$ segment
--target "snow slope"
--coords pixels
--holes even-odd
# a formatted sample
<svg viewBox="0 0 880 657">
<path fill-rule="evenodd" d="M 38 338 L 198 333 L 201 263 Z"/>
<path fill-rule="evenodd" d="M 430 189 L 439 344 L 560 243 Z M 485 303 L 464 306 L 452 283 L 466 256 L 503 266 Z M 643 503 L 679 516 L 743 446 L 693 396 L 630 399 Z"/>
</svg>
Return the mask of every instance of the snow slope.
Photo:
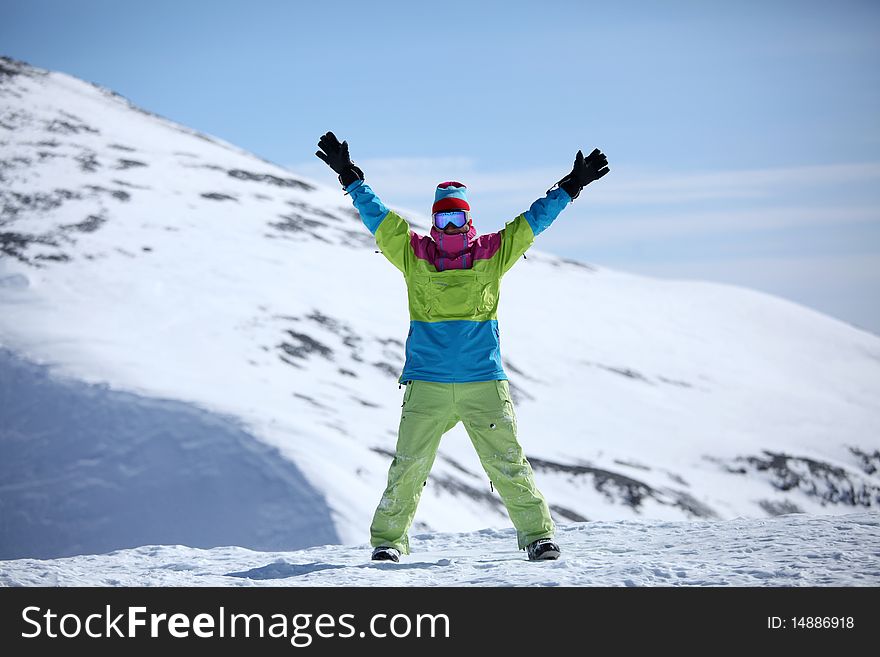
<svg viewBox="0 0 880 657">
<path fill-rule="evenodd" d="M 0 419 L 0 558 L 65 556 L 158 543 L 274 549 L 363 541 L 393 453 L 402 392 L 398 386 L 408 321 L 404 280 L 381 255 L 333 177 L 311 181 L 230 145 L 134 107 L 113 93 L 69 76 L 0 58 Z M 880 505 L 880 337 L 780 298 L 729 285 L 651 279 L 559 258 L 539 251 L 540 241 L 505 277 L 499 318 L 505 367 L 511 377 L 521 440 L 557 522 L 758 518 L 784 513 L 848 514 Z M 504 529 L 510 524 L 460 425 L 446 435 L 416 518 L 416 533 Z M 496 230 L 526 208 L 511 207 L 508 217 L 474 217 L 480 232 Z M 417 231 L 426 232 L 426 217 L 407 213 Z M 536 198 L 550 184 L 535 180 Z"/>
<path fill-rule="evenodd" d="M 294 552 L 258 552 L 233 546 L 203 550 L 180 546 L 147 546 L 100 555 L 41 561 L 29 559 L 0 562 L 0 586 L 50 586 L 880 586 L 880 512 L 861 512 L 839 516 L 786 515 L 768 519 L 697 520 L 689 521 L 630 520 L 572 523 L 562 527 L 559 536 L 564 555 L 555 562 L 528 562 L 517 548 L 513 529 L 487 530 L 461 534 L 426 533 L 413 538 L 413 553 L 398 563 L 369 561 L 368 545 L 316 547 Z"/>
</svg>

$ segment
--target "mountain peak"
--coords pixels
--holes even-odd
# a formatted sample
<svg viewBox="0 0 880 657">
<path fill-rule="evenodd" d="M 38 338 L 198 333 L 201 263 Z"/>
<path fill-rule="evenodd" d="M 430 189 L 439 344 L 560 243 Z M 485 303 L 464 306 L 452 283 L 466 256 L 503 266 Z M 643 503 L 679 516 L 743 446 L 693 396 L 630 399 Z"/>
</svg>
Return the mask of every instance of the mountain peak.
<svg viewBox="0 0 880 657">
<path fill-rule="evenodd" d="M 8 350 L 0 379 L 20 382 L 7 388 L 5 415 L 16 420 L 0 429 L 7 466 L 0 481 L 12 493 L 3 500 L 5 554 L 27 555 L 27 546 L 54 545 L 43 557 L 109 548 L 89 528 L 119 524 L 137 500 L 157 500 L 162 539 L 206 547 L 239 541 L 235 532 L 219 535 L 198 524 L 192 504 L 172 514 L 176 501 L 213 485 L 218 494 L 200 495 L 206 517 L 220 518 L 229 498 L 219 493 L 236 481 L 271 482 L 282 506 L 297 508 L 297 497 L 315 501 L 325 525 L 315 542 L 360 542 L 384 486 L 403 396 L 396 381 L 403 363 L 408 318 L 405 282 L 385 258 L 330 172 L 322 185 L 219 140 L 135 107 L 116 93 L 4 57 L 0 66 L 0 344 Z M 880 504 L 877 389 L 880 385 L 880 338 L 789 302 L 734 286 L 653 279 L 586 265 L 533 250 L 504 279 L 499 319 L 505 368 L 509 373 L 523 446 L 558 523 L 634 518 L 695 519 L 772 516 L 792 512 L 846 513 Z M 510 524 L 460 424 L 446 435 L 416 516 L 416 531 L 464 531 Z M 255 516 L 254 536 L 277 536 L 265 497 L 255 493 L 240 518 Z M 114 537 L 113 549 L 152 541 L 133 529 Z M 204 426 L 224 427 L 222 441 L 191 422 L 197 411 Z M 113 426 L 164 427 L 155 435 L 117 430 Z M 178 494 L 156 497 L 155 480 Z M 428 218 L 407 216 L 416 231 Z M 181 404 L 169 416 L 166 401 Z"/>
</svg>

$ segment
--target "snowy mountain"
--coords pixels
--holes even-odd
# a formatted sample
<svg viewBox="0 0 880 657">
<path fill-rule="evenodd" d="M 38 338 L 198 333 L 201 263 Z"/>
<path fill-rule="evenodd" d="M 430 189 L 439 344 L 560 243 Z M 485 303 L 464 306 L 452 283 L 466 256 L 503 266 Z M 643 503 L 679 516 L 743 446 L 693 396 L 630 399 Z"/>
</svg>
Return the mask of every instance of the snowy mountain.
<svg viewBox="0 0 880 657">
<path fill-rule="evenodd" d="M 219 140 L 140 109 L 105 88 L 4 58 L 0 69 L 0 558 L 56 557 L 157 544 L 287 550 L 331 543 L 362 544 L 382 490 L 394 445 L 403 391 L 398 386 L 408 319 L 403 277 L 382 256 L 329 170 L 325 180 L 312 181 Z M 539 251 L 540 240 L 504 279 L 499 319 L 505 368 L 511 377 L 521 441 L 559 524 L 625 519 L 681 520 L 756 518 L 789 513 L 849 514 L 877 508 L 880 496 L 880 337 L 794 303 L 743 288 L 703 282 L 656 280 L 568 260 Z M 460 424 L 445 437 L 416 517 L 415 533 L 503 529 L 510 524 Z M 509 216 L 475 221 L 479 231 L 496 230 L 526 208 L 511 207 Z M 418 232 L 427 232 L 428 216 L 404 212 Z M 549 182 L 535 181 L 536 199 Z M 590 205 L 588 190 L 575 202 Z"/>
</svg>

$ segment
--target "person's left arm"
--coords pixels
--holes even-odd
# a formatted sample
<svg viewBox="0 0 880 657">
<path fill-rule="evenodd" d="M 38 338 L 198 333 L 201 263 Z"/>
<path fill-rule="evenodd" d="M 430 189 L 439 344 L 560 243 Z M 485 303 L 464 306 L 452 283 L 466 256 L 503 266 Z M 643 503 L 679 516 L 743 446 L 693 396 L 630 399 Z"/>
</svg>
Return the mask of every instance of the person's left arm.
<svg viewBox="0 0 880 657">
<path fill-rule="evenodd" d="M 498 254 L 501 275 L 507 272 L 532 244 L 537 236 L 549 227 L 567 205 L 577 197 L 583 187 L 608 173 L 607 158 L 599 149 L 595 149 L 588 158 L 584 158 L 582 151 L 578 151 L 572 172 L 556 183 L 544 197 L 533 202 L 527 211 L 506 224 L 499 233 L 501 242 Z"/>
<path fill-rule="evenodd" d="M 506 224 L 504 228 L 499 231 L 500 239 L 500 246 L 497 254 L 501 275 L 507 272 L 516 262 L 532 245 L 538 235 L 549 227 L 562 211 L 572 200 L 569 194 L 561 188 L 549 190 L 546 196 L 533 202 L 528 210 Z"/>
</svg>

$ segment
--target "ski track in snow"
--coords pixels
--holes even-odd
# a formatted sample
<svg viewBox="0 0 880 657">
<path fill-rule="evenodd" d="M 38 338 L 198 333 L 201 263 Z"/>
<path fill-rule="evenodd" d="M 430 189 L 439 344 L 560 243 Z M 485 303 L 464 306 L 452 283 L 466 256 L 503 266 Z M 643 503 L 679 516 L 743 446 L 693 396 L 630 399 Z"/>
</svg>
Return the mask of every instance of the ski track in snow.
<svg viewBox="0 0 880 657">
<path fill-rule="evenodd" d="M 370 547 L 363 545 L 314 547 L 293 552 L 259 552 L 233 546 L 206 550 L 177 546 L 148 546 L 109 553 L 50 560 L 26 559 L 0 562 L 0 584 L 9 586 L 611 586 L 880 586 L 880 512 L 863 512 L 839 516 L 787 515 L 765 520 L 739 518 L 721 521 L 599 521 L 562 526 L 557 537 L 564 553 L 559 561 L 531 563 L 516 548 L 513 530 L 485 530 L 461 534 L 432 533 L 412 536 L 412 553 L 397 564 L 369 562 Z"/>
</svg>

